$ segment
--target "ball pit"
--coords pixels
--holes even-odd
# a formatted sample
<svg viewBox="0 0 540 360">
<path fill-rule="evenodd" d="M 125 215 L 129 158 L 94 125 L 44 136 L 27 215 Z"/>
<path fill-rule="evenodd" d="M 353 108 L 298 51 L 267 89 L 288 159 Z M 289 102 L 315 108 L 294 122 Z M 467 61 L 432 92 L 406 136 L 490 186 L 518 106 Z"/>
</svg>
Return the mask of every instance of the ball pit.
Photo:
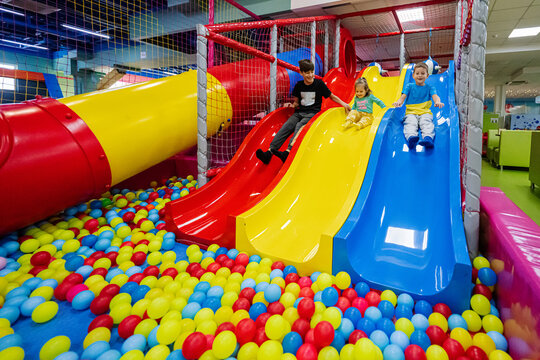
<svg viewBox="0 0 540 360">
<path fill-rule="evenodd" d="M 475 277 L 468 310 L 454 314 L 446 304 L 435 304 L 390 290 L 371 289 L 366 282 L 352 283 L 349 274 L 343 272 L 333 275 L 327 273 L 299 274 L 294 266 L 259 256 L 211 245 L 206 249 L 178 244 L 174 234 L 166 231 L 162 220 L 165 204 L 172 199 L 187 195 L 197 184 L 192 179 L 170 179 L 141 191 L 113 190 L 101 198 L 67 209 L 61 214 L 5 237 L 0 246 L 0 359 L 36 358 L 64 360 L 87 359 L 168 359 L 387 359 L 392 360 L 415 359 L 508 360 L 508 342 L 503 335 L 505 327 L 492 300 L 492 290 L 498 279 L 488 260 L 481 257 L 474 259 Z"/>
</svg>

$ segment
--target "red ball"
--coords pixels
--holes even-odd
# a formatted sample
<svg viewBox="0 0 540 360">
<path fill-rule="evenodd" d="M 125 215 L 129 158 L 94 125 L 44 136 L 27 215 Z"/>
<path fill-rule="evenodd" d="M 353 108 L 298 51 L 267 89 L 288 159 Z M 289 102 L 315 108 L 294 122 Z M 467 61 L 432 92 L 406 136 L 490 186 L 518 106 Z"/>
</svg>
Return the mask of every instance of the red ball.
<svg viewBox="0 0 540 360">
<path fill-rule="evenodd" d="M 105 256 L 105 252 L 103 251 L 96 251 L 90 255 L 90 257 L 96 259 L 96 260 L 104 257 Z"/>
<path fill-rule="evenodd" d="M 60 301 L 66 300 L 67 293 L 71 287 L 72 287 L 77 284 L 63 282 L 55 288 L 53 293 L 55 298 L 58 300 L 62 300 Z"/>
<path fill-rule="evenodd" d="M 134 217 L 135 219 L 136 214 L 130 211 L 127 211 L 122 217 L 123 221 L 127 223 L 133 221 Z"/>
<path fill-rule="evenodd" d="M 223 262 L 223 266 L 228 268 L 231 269 L 235 266 L 234 260 L 227 258 L 228 259 Z"/>
<path fill-rule="evenodd" d="M 280 261 L 275 261 L 271 266 L 271 270 L 279 269 L 279 270 L 283 271 L 285 267 L 284 263 Z"/>
<path fill-rule="evenodd" d="M 113 319 L 110 315 L 106 314 L 102 314 L 104 315 L 100 315 L 93 319 L 91 323 L 89 324 L 87 332 L 88 331 L 89 332 L 96 328 L 103 327 L 107 328 L 111 330 L 114 324 Z"/>
<path fill-rule="evenodd" d="M 266 335 L 264 327 L 260 327 L 256 329 L 256 330 L 252 341 L 256 343 L 259 346 L 261 346 L 264 342 L 269 340 L 267 336 Z"/>
<path fill-rule="evenodd" d="M 358 297 L 352 301 L 352 306 L 356 307 L 361 313 L 363 317 L 365 312 L 365 311 L 369 306 L 367 300 L 361 297 Z"/>
<path fill-rule="evenodd" d="M 441 303 L 437 303 L 433 308 L 433 312 L 437 312 L 442 314 L 447 320 L 449 317 L 452 313 L 450 309 L 447 304 Z"/>
<path fill-rule="evenodd" d="M 100 292 L 99 295 L 102 296 L 107 296 L 112 298 L 113 297 L 118 294 L 120 290 L 120 286 L 116 284 L 108 284 L 110 285 L 106 285 Z"/>
<path fill-rule="evenodd" d="M 74 231 L 73 232 L 76 238 L 80 233 L 80 230 L 78 228 L 74 227 L 70 227 L 68 230 Z"/>
<path fill-rule="evenodd" d="M 194 332 L 187 337 L 184 342 L 182 348 L 182 354 L 186 359 L 191 360 L 196 360 L 206 351 L 207 347 L 207 341 L 206 337 L 203 333 L 199 332 Z"/>
<path fill-rule="evenodd" d="M 98 275 L 102 276 L 104 279 L 108 273 L 108 270 L 104 268 L 96 268 L 91 272 L 89 276 Z"/>
<path fill-rule="evenodd" d="M 296 354 L 296 358 L 299 360 L 317 360 L 318 356 L 318 352 L 316 347 L 312 344 L 305 344 L 301 345 Z"/>
<path fill-rule="evenodd" d="M 315 311 L 315 306 L 314 301 L 310 298 L 305 297 L 298 303 L 297 310 L 299 317 L 308 320 L 310 320 L 313 315 Z"/>
<path fill-rule="evenodd" d="M 215 336 L 211 334 L 206 334 L 208 335 L 205 335 L 207 342 L 207 349 L 211 349 L 214 341 L 215 340 Z"/>
<path fill-rule="evenodd" d="M 350 343 L 354 345 L 360 338 L 367 338 L 367 334 L 365 334 L 365 332 L 361 330 L 354 330 L 350 335 L 348 340 L 349 342 Z"/>
<path fill-rule="evenodd" d="M 220 324 L 217 329 L 215 335 L 218 335 L 220 332 L 227 331 L 235 332 L 235 325 L 230 322 L 225 322 L 221 324 Z"/>
<path fill-rule="evenodd" d="M 294 331 L 298 333 L 304 339 L 306 334 L 310 328 L 310 324 L 308 320 L 301 318 L 297 319 L 297 321 L 296 319 L 291 328 L 291 331 Z"/>
<path fill-rule="evenodd" d="M 234 273 L 238 273 L 244 275 L 246 271 L 245 267 L 241 265 L 236 265 L 232 267 L 231 272 Z"/>
<path fill-rule="evenodd" d="M 341 289 L 338 288 L 337 285 L 333 284 L 332 286 L 337 292 L 339 297 L 340 295 L 341 297 L 341 291 L 342 293 Z"/>
<path fill-rule="evenodd" d="M 303 289 L 302 287 L 299 293 L 299 297 L 310 298 L 312 298 L 313 300 L 314 294 L 313 290 L 309 287 L 304 287 Z"/>
<path fill-rule="evenodd" d="M 166 276 L 170 276 L 171 278 L 175 279 L 178 274 L 178 270 L 175 270 L 177 269 L 171 267 L 162 272 L 162 277 Z"/>
<path fill-rule="evenodd" d="M 83 264 L 86 265 L 93 266 L 97 259 L 90 257 L 89 257 L 85 259 Z"/>
<path fill-rule="evenodd" d="M 326 321 L 321 321 L 315 326 L 314 333 L 314 338 L 316 343 L 318 347 L 322 348 L 331 344 L 334 338 L 334 327 L 330 322 Z"/>
<path fill-rule="evenodd" d="M 342 293 L 342 296 L 348 299 L 352 303 L 358 296 L 356 292 L 353 288 L 346 288 L 348 289 L 344 289 Z"/>
<path fill-rule="evenodd" d="M 282 315 L 285 310 L 285 307 L 281 302 L 277 301 L 276 302 L 270 303 L 267 308 L 267 312 L 272 315 L 279 314 L 277 315 Z"/>
<path fill-rule="evenodd" d="M 128 282 L 134 282 L 138 284 L 142 281 L 145 276 L 141 273 L 137 273 L 132 275 L 128 278 Z"/>
<path fill-rule="evenodd" d="M 461 356 L 457 358 L 455 359 L 457 360 L 471 360 L 469 357 L 465 356 Z"/>
<path fill-rule="evenodd" d="M 473 267 L 472 272 L 472 282 L 475 283 L 476 283 L 476 281 L 478 277 L 478 269 L 477 269 Z"/>
<path fill-rule="evenodd" d="M 236 333 L 237 340 L 240 345 L 247 343 L 252 341 L 255 335 L 257 328 L 255 323 L 251 318 L 247 318 L 240 321 L 237 325 L 235 335 Z"/>
<path fill-rule="evenodd" d="M 143 265 L 146 259 L 146 255 L 144 252 L 140 251 L 133 253 L 130 260 L 136 265 L 138 266 Z"/>
<path fill-rule="evenodd" d="M 215 274 L 221 267 L 220 263 L 214 262 L 207 266 L 207 271 L 211 272 Z"/>
<path fill-rule="evenodd" d="M 465 353 L 463 346 L 456 340 L 451 338 L 447 338 L 444 342 L 442 346 L 446 352 L 449 357 L 450 360 L 454 360 L 461 356 L 463 356 Z"/>
<path fill-rule="evenodd" d="M 84 223 L 83 227 L 91 233 L 95 232 L 99 226 L 99 223 L 97 219 L 90 219 Z"/>
<path fill-rule="evenodd" d="M 105 255 L 105 258 L 108 258 L 111 262 L 111 266 L 117 266 L 116 261 L 117 256 L 118 258 L 118 252 L 114 251 L 111 251 Z"/>
<path fill-rule="evenodd" d="M 48 265 L 52 257 L 50 253 L 46 251 L 39 251 L 31 256 L 30 261 L 31 265 L 36 266 L 41 266 Z"/>
<path fill-rule="evenodd" d="M 426 333 L 430 339 L 431 343 L 432 344 L 440 345 L 441 347 L 447 338 L 447 337 L 446 333 L 438 326 L 434 325 L 430 325 L 426 330 Z"/>
<path fill-rule="evenodd" d="M 133 335 L 136 327 L 142 320 L 138 315 L 130 315 L 128 316 L 122 320 L 118 326 L 118 333 L 121 338 L 126 339 Z"/>
<path fill-rule="evenodd" d="M 235 302 L 232 307 L 233 311 L 235 312 L 239 310 L 244 310 L 249 311 L 251 304 L 249 300 L 245 298 L 241 297 L 239 297 Z"/>
<path fill-rule="evenodd" d="M 479 294 L 484 296 L 489 300 L 493 299 L 492 298 L 492 293 L 490 289 L 486 285 L 480 284 L 476 284 L 473 289 L 473 293 L 475 294 Z"/>
<path fill-rule="evenodd" d="M 222 264 L 227 260 L 229 259 L 227 255 L 226 254 L 222 254 L 218 256 L 217 256 L 215 260 L 217 262 L 220 264 Z"/>
<path fill-rule="evenodd" d="M 298 285 L 302 288 L 309 287 L 311 287 L 312 283 L 310 277 L 301 277 L 298 281 Z"/>
<path fill-rule="evenodd" d="M 93 314 L 98 315 L 103 314 L 109 310 L 109 306 L 112 299 L 112 297 L 104 295 L 102 296 L 100 295 L 93 299 L 90 305 L 90 310 Z"/>
<path fill-rule="evenodd" d="M 191 276 L 198 278 L 199 279 L 204 275 L 205 271 L 205 270 L 201 268 L 201 269 L 198 270 L 194 272 L 195 273 Z"/>
<path fill-rule="evenodd" d="M 29 272 L 29 274 L 34 275 L 32 276 L 37 276 L 40 272 L 48 268 L 48 265 L 42 265 L 40 266 L 36 266 L 32 268 Z"/>
<path fill-rule="evenodd" d="M 466 354 L 466 356 L 473 360 L 488 360 L 488 357 L 484 351 L 480 348 L 476 346 L 471 346 L 467 349 Z"/>
<path fill-rule="evenodd" d="M 138 240 L 137 245 L 147 245 L 148 247 L 149 243 L 149 240 L 143 239 L 139 241 Z"/>
<path fill-rule="evenodd" d="M 83 283 L 84 279 L 82 275 L 77 273 L 73 273 L 64 278 L 64 279 L 62 283 L 70 283 L 73 285 L 79 284 Z"/>
<path fill-rule="evenodd" d="M 271 316 L 271 314 L 267 312 L 268 313 L 264 313 L 258 316 L 256 320 L 256 327 L 259 328 L 264 328 L 267 321 Z"/>
<path fill-rule="evenodd" d="M 317 347 L 315 340 L 314 333 L 314 328 L 310 328 L 305 334 L 304 343 L 307 343 L 315 345 Z"/>
<path fill-rule="evenodd" d="M 187 266 L 186 271 L 187 272 L 191 275 L 196 271 L 202 268 L 200 264 L 195 262 L 193 263 L 191 263 Z"/>
<path fill-rule="evenodd" d="M 341 296 L 342 297 L 339 297 L 335 307 L 338 307 L 342 312 L 343 314 L 351 305 L 351 304 L 350 300 L 345 297 Z"/>
<path fill-rule="evenodd" d="M 150 266 L 143 270 L 143 275 L 147 276 L 151 276 L 158 277 L 160 272 L 159 273 L 159 268 L 156 266 Z"/>
<path fill-rule="evenodd" d="M 300 278 L 298 274 L 294 273 L 288 273 L 290 274 L 286 275 L 285 280 L 286 284 L 292 283 L 296 283 L 298 282 Z"/>
<path fill-rule="evenodd" d="M 235 259 L 235 264 L 238 265 L 246 267 L 249 263 L 249 257 L 248 255 L 244 253 L 239 253 Z"/>
<path fill-rule="evenodd" d="M 239 295 L 240 298 L 244 298 L 250 301 L 250 304 L 256 294 L 256 290 L 250 287 L 245 287 L 247 288 L 242 289 Z"/>
<path fill-rule="evenodd" d="M 370 307 L 371 306 L 377 307 L 381 300 L 380 296 L 381 295 L 376 292 L 372 290 L 373 291 L 369 291 L 365 296 L 365 299 Z"/>
<path fill-rule="evenodd" d="M 405 359 L 408 360 L 427 360 L 426 355 L 424 351 L 420 346 L 413 344 L 406 347 L 404 354 L 405 352 Z"/>
</svg>

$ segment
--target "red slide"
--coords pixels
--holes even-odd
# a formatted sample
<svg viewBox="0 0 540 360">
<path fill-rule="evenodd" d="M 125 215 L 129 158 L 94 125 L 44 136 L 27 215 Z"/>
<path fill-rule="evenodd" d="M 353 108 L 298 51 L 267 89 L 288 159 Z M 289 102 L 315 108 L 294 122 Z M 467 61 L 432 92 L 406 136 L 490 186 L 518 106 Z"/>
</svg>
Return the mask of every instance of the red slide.
<svg viewBox="0 0 540 360">
<path fill-rule="evenodd" d="M 330 100 L 324 100 L 321 112 L 315 116 L 304 128 L 295 144 L 287 161 L 283 165 L 280 159 L 274 156 L 268 166 L 263 164 L 254 156 L 257 148 L 267 149 L 274 136 L 293 111 L 289 108 L 281 108 L 274 111 L 261 120 L 247 136 L 233 158 L 223 171 L 218 174 L 213 180 L 196 192 L 186 197 L 168 203 L 165 208 L 167 229 L 176 233 L 177 237 L 184 243 L 195 243 L 205 247 L 214 243 L 228 248 L 235 247 L 235 230 L 234 217 L 230 221 L 228 216 L 242 213 L 256 204 L 274 188 L 288 168 L 305 133 L 316 118 L 327 109 L 339 105 Z M 329 71 L 324 80 L 332 92 L 346 102 L 351 101 L 354 94 L 354 77 L 347 77 L 341 67 Z M 289 141 L 286 141 L 281 150 L 285 149 Z"/>
</svg>

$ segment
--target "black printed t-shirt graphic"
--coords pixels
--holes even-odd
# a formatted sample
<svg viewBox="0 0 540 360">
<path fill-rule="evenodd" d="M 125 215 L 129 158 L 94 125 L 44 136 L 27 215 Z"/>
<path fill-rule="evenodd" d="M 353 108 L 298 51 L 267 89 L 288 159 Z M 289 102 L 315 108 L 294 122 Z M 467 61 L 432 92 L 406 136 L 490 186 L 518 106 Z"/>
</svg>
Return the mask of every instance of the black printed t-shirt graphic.
<svg viewBox="0 0 540 360">
<path fill-rule="evenodd" d="M 311 112 L 315 113 L 320 111 L 322 103 L 322 97 L 328 98 L 331 94 L 331 92 L 327 86 L 322 80 L 318 79 L 314 79 L 313 83 L 309 85 L 306 85 L 303 80 L 296 83 L 296 84 L 293 90 L 292 95 L 299 99 L 299 105 L 295 112 Z"/>
</svg>

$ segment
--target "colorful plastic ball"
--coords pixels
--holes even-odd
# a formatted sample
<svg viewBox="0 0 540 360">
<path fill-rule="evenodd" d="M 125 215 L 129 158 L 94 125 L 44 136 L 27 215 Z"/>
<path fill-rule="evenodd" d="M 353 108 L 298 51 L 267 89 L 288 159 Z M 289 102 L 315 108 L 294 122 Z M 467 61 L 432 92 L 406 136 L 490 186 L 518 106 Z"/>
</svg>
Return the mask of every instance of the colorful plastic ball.
<svg viewBox="0 0 540 360">
<path fill-rule="evenodd" d="M 488 259 L 482 256 L 479 256 L 474 259 L 473 260 L 473 265 L 476 269 L 480 270 L 479 269 L 487 267 L 488 268 L 490 267 L 490 263 Z"/>
<path fill-rule="evenodd" d="M 69 351 L 71 344 L 71 340 L 66 336 L 56 336 L 47 341 L 42 347 L 39 354 L 41 360 L 53 360 L 59 355 L 68 351 Z"/>
<path fill-rule="evenodd" d="M 405 357 L 403 349 L 397 345 L 393 344 L 388 344 L 390 345 L 386 346 L 383 352 L 384 359 L 389 360 L 405 360 Z"/>
<path fill-rule="evenodd" d="M 475 312 L 471 310 L 465 310 L 462 314 L 463 319 L 466 321 L 467 325 L 467 329 L 472 332 L 476 332 L 480 330 L 482 327 L 482 321 L 479 315 Z"/>
<path fill-rule="evenodd" d="M 431 344 L 431 341 L 428 335 L 423 331 L 419 330 L 414 330 L 410 337 L 410 343 L 413 344 L 420 346 L 425 352 Z"/>
<path fill-rule="evenodd" d="M 360 359 L 364 359 L 383 360 L 383 354 L 379 347 L 373 344 L 373 342 L 366 338 L 362 338 L 357 341 L 354 350 L 355 358 Z"/>
<path fill-rule="evenodd" d="M 396 319 L 404 318 L 409 319 L 411 319 L 413 315 L 412 311 L 413 307 L 409 305 L 402 303 L 398 303 L 395 310 L 395 315 Z"/>
<path fill-rule="evenodd" d="M 312 344 L 304 343 L 306 344 L 301 345 L 296 354 L 296 358 L 299 360 L 317 360 L 318 356 L 318 352 L 316 347 Z"/>
<path fill-rule="evenodd" d="M 511 360 L 512 358 L 511 356 L 504 351 L 500 350 L 494 350 L 489 356 L 489 360 Z"/>
<path fill-rule="evenodd" d="M 431 344 L 441 345 L 442 346 L 447 337 L 446 333 L 438 326 L 434 325 L 430 325 L 426 330 L 426 334 L 430 337 Z"/>
<path fill-rule="evenodd" d="M 389 336 L 395 331 L 395 326 L 392 320 L 391 320 L 387 318 L 381 318 L 376 324 L 376 328 L 384 332 Z"/>
<path fill-rule="evenodd" d="M 110 349 L 110 344 L 106 341 L 98 341 L 91 344 L 82 352 L 81 359 L 97 359 L 100 355 L 104 353 Z"/>
<path fill-rule="evenodd" d="M 496 350 L 496 346 L 494 342 L 490 336 L 484 333 L 478 333 L 473 336 L 473 346 L 479 347 L 481 349 L 489 356 L 489 355 L 492 351 Z"/>
<path fill-rule="evenodd" d="M 79 360 L 79 356 L 76 352 L 72 351 L 68 351 L 68 352 L 63 353 L 54 358 L 54 360 Z"/>
<path fill-rule="evenodd" d="M 433 306 L 433 312 L 436 312 L 442 314 L 447 320 L 452 313 L 452 312 L 448 305 L 447 305 L 443 303 L 437 303 L 437 304 Z"/>
<path fill-rule="evenodd" d="M 51 301 L 46 301 L 35 308 L 32 313 L 32 320 L 37 323 L 44 323 L 50 320 L 55 317 L 58 311 L 58 303 Z"/>
<path fill-rule="evenodd" d="M 382 317 L 389 318 L 389 319 L 393 318 L 395 310 L 394 305 L 388 300 L 381 300 L 377 306 L 381 313 Z"/>
<path fill-rule="evenodd" d="M 449 360 L 449 358 L 447 354 L 443 348 L 441 346 L 437 345 L 430 345 L 426 352 L 426 356 L 427 360 Z"/>
<path fill-rule="evenodd" d="M 380 294 L 378 292 L 374 291 L 369 291 L 365 296 L 365 300 L 367 301 L 370 306 L 374 306 L 374 307 L 378 306 L 378 305 L 381 300 Z"/>
<path fill-rule="evenodd" d="M 22 336 L 16 333 L 12 333 L 14 334 L 9 334 L 2 337 L 1 336 L 0 345 L 0 351 L 12 347 L 20 347 L 23 345 L 23 341 Z"/>
<path fill-rule="evenodd" d="M 237 324 L 236 329 L 232 330 L 235 332 L 238 343 L 242 345 L 246 343 L 251 342 L 254 336 L 256 328 L 255 321 L 250 318 L 246 319 L 243 319 Z"/>
<path fill-rule="evenodd" d="M 506 339 L 500 332 L 496 331 L 490 331 L 486 333 L 493 341 L 497 350 L 507 351 L 508 347 L 508 343 Z M 491 358 L 491 353 L 490 356 Z"/>
<path fill-rule="evenodd" d="M 448 338 L 443 342 L 442 346 L 448 355 L 450 359 L 456 359 L 461 356 L 465 355 L 465 351 L 462 345 L 456 340 L 449 338 Z"/>
<path fill-rule="evenodd" d="M 387 335 L 387 334 L 380 330 L 375 330 L 370 334 L 369 339 L 377 346 L 382 350 L 386 349 L 385 348 L 389 343 L 389 339 Z"/>
<path fill-rule="evenodd" d="M 470 302 L 472 310 L 473 310 L 479 314 L 480 316 L 484 316 L 490 313 L 491 307 L 491 305 L 489 301 L 485 296 L 478 294 L 472 296 Z"/>
<path fill-rule="evenodd" d="M 414 330 L 414 326 L 411 321 L 406 318 L 399 318 L 395 323 L 396 330 L 398 330 L 404 332 L 409 338 Z"/>
<path fill-rule="evenodd" d="M 259 351 L 257 355 L 257 360 L 265 360 L 280 359 L 283 354 L 283 349 L 281 343 L 275 340 L 270 340 L 263 343 L 260 347 Z"/>
<path fill-rule="evenodd" d="M 411 344 L 406 348 L 404 352 L 406 360 L 426 360 L 427 358 L 425 352 L 421 347 L 417 345 Z"/>
<path fill-rule="evenodd" d="M 250 318 L 255 321 L 261 314 L 266 313 L 267 309 L 266 305 L 265 304 L 260 302 L 255 302 L 251 307 L 249 311 Z"/>
<path fill-rule="evenodd" d="M 314 338 L 316 343 L 319 347 L 323 347 L 327 346 L 331 344 L 334 338 L 334 326 L 330 322 L 326 321 L 320 321 L 315 327 L 314 334 Z"/>
<path fill-rule="evenodd" d="M 39 296 L 35 296 L 25 300 L 20 306 L 20 313 L 24 316 L 31 316 L 32 313 L 35 308 L 46 301 L 43 297 Z"/>
<path fill-rule="evenodd" d="M 457 328 L 453 330 L 452 330 L 450 334 L 450 338 L 451 338 L 458 341 L 463 347 L 465 351 L 472 345 L 472 338 L 469 332 L 466 330 L 462 328 Z"/>
<path fill-rule="evenodd" d="M 502 334 L 504 330 L 504 327 L 502 321 L 497 317 L 493 315 L 489 314 L 482 318 L 482 326 L 485 332 L 488 333 L 492 331 L 494 331 Z"/>
<path fill-rule="evenodd" d="M 362 315 L 359 310 L 355 307 L 352 306 L 346 310 L 344 314 L 344 317 L 349 319 L 351 320 L 353 324 L 357 324 L 358 320 L 362 317 Z"/>
<path fill-rule="evenodd" d="M 364 282 L 360 282 L 355 285 L 355 290 L 357 293 L 359 297 L 364 297 L 370 290 L 369 286 Z"/>
<path fill-rule="evenodd" d="M 265 325 L 265 331 L 268 338 L 272 340 L 277 340 L 281 339 L 284 334 L 286 330 L 286 322 L 281 315 L 272 315 L 267 321 Z"/>
<path fill-rule="evenodd" d="M 0 351 L 0 358 L 2 359 L 19 360 L 23 360 L 25 357 L 25 353 L 23 348 L 19 347 L 10 347 Z"/>
<path fill-rule="evenodd" d="M 403 332 L 398 330 L 393 332 L 390 336 L 389 341 L 390 339 L 390 344 L 394 344 L 400 347 L 403 351 L 410 345 L 410 341 L 408 335 Z"/>
<path fill-rule="evenodd" d="M 126 339 L 122 345 L 121 350 L 122 353 L 124 354 L 130 351 L 135 350 L 145 351 L 146 345 L 147 344 L 146 339 L 143 335 L 139 334 L 134 334 Z"/>
<path fill-rule="evenodd" d="M 235 350 L 237 345 L 237 341 L 236 337 L 233 332 L 229 331 L 223 331 L 216 336 L 212 346 L 212 351 L 214 355 L 219 359 L 223 359 L 227 358 L 233 354 Z"/>
<path fill-rule="evenodd" d="M 336 305 L 338 301 L 339 295 L 337 291 L 337 290 L 332 287 L 327 287 L 322 291 L 321 295 L 321 299 L 324 305 L 328 307 Z"/>
<path fill-rule="evenodd" d="M 382 314 L 380 310 L 377 307 L 371 306 L 367 308 L 365 312 L 364 317 L 376 323 L 382 318 Z"/>
<path fill-rule="evenodd" d="M 367 318 L 361 318 L 358 322 L 356 327 L 358 330 L 362 330 L 365 334 L 369 336 L 376 328 L 376 326 L 374 322 Z"/>
<path fill-rule="evenodd" d="M 468 325 L 466 321 L 461 315 L 457 314 L 453 314 L 449 316 L 448 321 L 448 325 L 451 331 L 452 330 L 456 328 L 461 328 L 468 329 Z"/>
<path fill-rule="evenodd" d="M 483 295 L 489 300 L 493 299 L 492 298 L 492 293 L 489 287 L 483 284 L 476 284 L 473 289 L 473 294 L 479 294 Z"/>
<path fill-rule="evenodd" d="M 447 329 L 448 331 L 448 327 L 447 318 L 442 314 L 437 312 L 433 312 L 428 318 L 428 319 L 430 325 L 434 325 L 439 327 L 446 333 Z"/>
<path fill-rule="evenodd" d="M 490 268 L 489 267 L 485 267 L 478 270 L 478 278 L 482 284 L 483 284 L 487 286 L 492 286 L 496 284 L 497 280 L 497 276 L 495 272 Z"/>
<path fill-rule="evenodd" d="M 269 284 L 264 291 L 264 297 L 267 302 L 272 303 L 278 301 L 281 296 L 281 289 L 278 285 L 274 284 Z"/>
<path fill-rule="evenodd" d="M 473 360 L 487 360 L 488 358 L 487 354 L 480 348 L 476 346 L 470 346 L 466 351 L 466 356 L 469 358 Z"/>
<path fill-rule="evenodd" d="M 418 301 L 417 301 L 414 307 L 414 310 L 416 314 L 422 314 L 427 317 L 433 312 L 432 307 L 430 303 L 424 300 L 420 300 Z"/>
<path fill-rule="evenodd" d="M 92 320 L 92 321 L 89 325 L 87 331 L 90 332 L 95 328 L 104 327 L 110 330 L 111 330 L 114 324 L 113 321 L 112 316 L 111 318 L 108 314 L 105 314 L 98 316 Z"/>
<path fill-rule="evenodd" d="M 355 330 L 354 323 L 350 320 L 347 318 L 343 318 L 339 327 L 336 331 L 340 332 L 344 339 L 348 339 L 351 333 Z"/>
<path fill-rule="evenodd" d="M 413 323 L 415 330 L 417 330 L 426 331 L 429 326 L 429 322 L 427 318 L 422 314 L 416 314 L 411 318 L 411 322 Z"/>
<path fill-rule="evenodd" d="M 359 339 L 364 338 L 368 338 L 367 334 L 361 330 L 354 330 L 350 335 L 348 339 L 348 341 L 349 343 L 354 345 Z"/>
</svg>

